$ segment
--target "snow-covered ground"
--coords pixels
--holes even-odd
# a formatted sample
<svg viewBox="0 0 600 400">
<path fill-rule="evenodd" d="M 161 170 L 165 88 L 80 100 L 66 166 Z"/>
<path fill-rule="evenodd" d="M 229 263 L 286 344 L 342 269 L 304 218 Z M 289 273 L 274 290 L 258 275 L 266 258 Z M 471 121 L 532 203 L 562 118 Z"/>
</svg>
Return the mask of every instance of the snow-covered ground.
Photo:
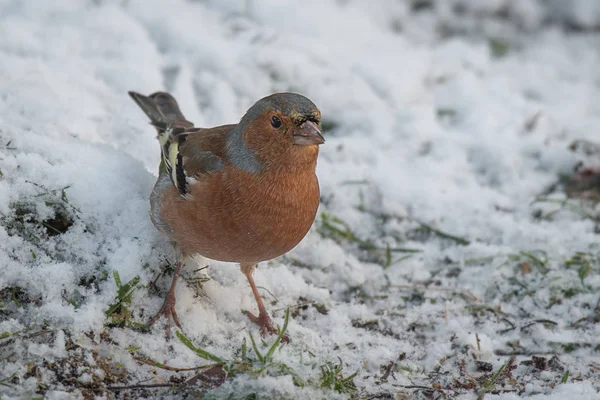
<svg viewBox="0 0 600 400">
<path fill-rule="evenodd" d="M 168 1 L 158 0 L 86 1 L 0 0 L 0 398 L 180 397 L 205 392 L 205 398 L 323 398 L 600 399 L 600 207 L 594 201 L 584 201 L 565 184 L 577 166 L 598 167 L 600 157 L 600 33 L 600 3 L 593 0 L 379 1 L 338 0 Z M 203 127 L 235 122 L 254 101 L 275 91 L 299 91 L 322 109 L 326 139 L 317 165 L 323 199 L 315 225 L 303 242 L 288 255 L 259 266 L 255 276 L 276 322 L 283 326 L 285 310 L 290 309 L 288 332 L 293 343 L 277 348 L 263 364 L 252 347 L 258 331 L 239 310 L 255 308 L 251 292 L 237 266 L 201 259 L 189 264 L 177 291 L 177 308 L 189 346 L 178 337 L 166 342 L 162 322 L 146 332 L 142 326 L 159 308 L 170 279 L 175 254 L 149 221 L 147 199 L 157 172 L 159 149 L 151 128 L 126 91 L 149 93 L 161 89 L 174 93 L 188 119 Z M 225 360 L 229 377 L 223 382 L 222 368 L 182 370 L 216 363 L 199 357 L 191 345 Z M 257 342 L 258 352 L 265 356 L 275 337 Z M 211 376 L 220 378 L 210 386 L 202 381 Z"/>
</svg>

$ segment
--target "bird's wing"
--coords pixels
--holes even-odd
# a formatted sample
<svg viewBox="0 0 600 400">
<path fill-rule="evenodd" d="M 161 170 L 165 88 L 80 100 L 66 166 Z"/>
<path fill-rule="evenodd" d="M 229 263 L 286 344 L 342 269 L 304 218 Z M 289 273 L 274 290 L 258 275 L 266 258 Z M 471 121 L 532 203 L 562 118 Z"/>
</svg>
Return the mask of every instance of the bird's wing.
<svg viewBox="0 0 600 400">
<path fill-rule="evenodd" d="M 170 177 L 173 184 L 179 191 L 182 196 L 187 195 L 190 178 L 199 179 L 203 175 L 219 170 L 222 167 L 223 161 L 220 157 L 210 151 L 201 149 L 194 146 L 185 146 L 189 136 L 202 135 L 203 128 L 192 128 L 170 127 L 165 130 L 163 134 L 159 134 L 159 141 L 161 145 L 162 160 L 161 166 Z M 187 148 L 187 151 L 182 150 Z"/>
<path fill-rule="evenodd" d="M 187 185 L 191 177 L 197 181 L 202 179 L 211 174 L 218 173 L 225 163 L 225 150 L 226 136 L 229 131 L 234 125 L 226 125 L 209 129 L 197 128 L 187 128 L 181 129 L 181 133 L 176 133 L 170 144 L 168 160 L 171 166 L 170 172 L 172 180 L 183 196 L 187 193 Z M 169 171 L 169 166 L 165 160 L 165 162 Z"/>
<path fill-rule="evenodd" d="M 209 129 L 195 128 L 192 123 L 186 120 L 173 96 L 165 92 L 157 92 L 147 96 L 134 92 L 128 92 L 132 98 L 151 120 L 151 124 L 157 129 L 162 157 L 160 169 L 160 173 L 168 174 L 173 184 L 179 191 L 181 195 L 185 196 L 188 190 L 189 178 L 200 179 L 205 175 L 217 171 L 222 168 L 225 145 L 225 137 L 231 126 L 226 126 Z"/>
</svg>

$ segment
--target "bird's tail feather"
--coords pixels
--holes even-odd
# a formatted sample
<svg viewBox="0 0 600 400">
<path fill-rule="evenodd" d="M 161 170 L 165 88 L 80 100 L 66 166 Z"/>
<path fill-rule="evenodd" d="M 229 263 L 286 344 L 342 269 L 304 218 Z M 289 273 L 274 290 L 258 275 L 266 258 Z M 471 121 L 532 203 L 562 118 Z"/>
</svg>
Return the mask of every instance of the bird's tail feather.
<svg viewBox="0 0 600 400">
<path fill-rule="evenodd" d="M 130 91 L 129 94 L 132 98 L 151 120 L 151 124 L 157 129 L 159 142 L 161 146 L 162 158 L 160 170 L 169 174 L 173 183 L 180 191 L 184 196 L 185 192 L 185 177 L 181 160 L 179 153 L 179 147 L 185 140 L 188 134 L 198 129 L 193 127 L 193 123 L 185 119 L 174 97 L 165 92 L 157 92 L 147 96 L 134 92 Z"/>
<path fill-rule="evenodd" d="M 164 130 L 171 126 L 182 128 L 192 127 L 194 124 L 186 120 L 179 107 L 174 97 L 168 93 L 164 92 L 157 92 L 147 96 L 131 91 L 129 93 L 132 98 L 150 119 L 152 124 L 158 129 Z"/>
</svg>

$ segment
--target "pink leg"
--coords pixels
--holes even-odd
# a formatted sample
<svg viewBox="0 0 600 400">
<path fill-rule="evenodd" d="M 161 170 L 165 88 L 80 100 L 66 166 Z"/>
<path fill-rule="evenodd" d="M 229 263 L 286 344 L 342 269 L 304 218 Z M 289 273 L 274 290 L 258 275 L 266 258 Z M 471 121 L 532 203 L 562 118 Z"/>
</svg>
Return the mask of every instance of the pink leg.
<svg viewBox="0 0 600 400">
<path fill-rule="evenodd" d="M 182 267 L 185 262 L 183 258 L 181 261 L 179 261 L 176 269 L 174 273 L 171 285 L 163 304 L 161 308 L 155 316 L 148 322 L 147 326 L 152 326 L 161 316 L 165 316 L 167 319 L 166 330 L 167 338 L 170 338 L 171 319 L 179 329 L 182 329 L 177 315 L 175 309 L 176 300 L 175 291 L 176 283 L 180 273 Z"/>
<path fill-rule="evenodd" d="M 277 335 L 277 329 L 275 328 L 271 319 L 267 312 L 262 299 L 258 291 L 253 278 L 253 273 L 255 268 L 255 264 L 240 264 L 241 271 L 246 275 L 259 309 L 259 315 L 257 316 L 248 311 L 244 311 L 251 321 L 260 327 L 260 332 L 263 337 L 268 334 L 272 334 Z M 281 339 L 288 344 L 290 340 L 286 334 Z"/>
</svg>

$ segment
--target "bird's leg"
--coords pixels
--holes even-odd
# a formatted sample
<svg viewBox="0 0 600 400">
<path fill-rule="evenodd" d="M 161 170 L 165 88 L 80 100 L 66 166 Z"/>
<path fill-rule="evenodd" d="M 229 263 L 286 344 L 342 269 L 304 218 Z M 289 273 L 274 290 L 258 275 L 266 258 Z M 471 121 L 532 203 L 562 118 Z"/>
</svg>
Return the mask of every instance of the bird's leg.
<svg viewBox="0 0 600 400">
<path fill-rule="evenodd" d="M 257 303 L 259 311 L 258 317 L 249 311 L 244 311 L 244 312 L 254 324 L 259 324 L 261 336 L 265 336 L 267 334 L 278 334 L 277 330 L 274 326 L 272 321 L 265 307 L 262 299 L 258 291 L 253 278 L 253 273 L 255 268 L 255 264 L 240 264 L 241 270 L 247 278 Z M 285 343 L 290 341 L 288 336 L 284 335 L 282 339 Z"/>
<path fill-rule="evenodd" d="M 171 319 L 179 329 L 182 329 L 177 315 L 175 309 L 176 300 L 175 291 L 176 283 L 180 273 L 181 268 L 185 263 L 185 258 L 181 258 L 177 265 L 176 269 L 173 275 L 171 286 L 166 296 L 161 308 L 155 316 L 148 322 L 147 326 L 151 326 L 163 315 L 167 318 L 166 329 L 167 338 L 170 338 Z"/>
</svg>

